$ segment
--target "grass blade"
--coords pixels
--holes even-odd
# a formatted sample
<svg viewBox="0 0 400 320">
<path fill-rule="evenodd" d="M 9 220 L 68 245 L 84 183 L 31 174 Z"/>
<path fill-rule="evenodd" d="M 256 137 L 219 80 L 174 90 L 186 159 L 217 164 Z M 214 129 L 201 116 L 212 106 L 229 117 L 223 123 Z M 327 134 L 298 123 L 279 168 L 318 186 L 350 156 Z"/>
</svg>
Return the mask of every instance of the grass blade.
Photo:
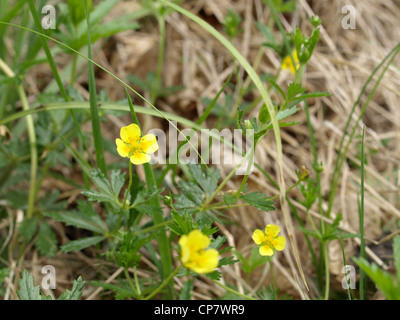
<svg viewBox="0 0 400 320">
<path fill-rule="evenodd" d="M 97 97 L 95 77 L 93 64 L 89 61 L 89 83 L 90 103 L 91 119 L 93 134 L 95 150 L 97 164 L 100 170 L 105 174 L 107 174 L 107 172 L 104 154 L 104 147 L 103 138 L 101 132 L 100 121 L 98 112 L 97 101 Z M 85 10 L 87 23 L 88 47 L 88 58 L 92 60 L 92 53 L 90 33 L 90 29 L 91 27 L 90 22 L 90 18 L 88 10 L 87 0 L 85 0 Z"/>
</svg>

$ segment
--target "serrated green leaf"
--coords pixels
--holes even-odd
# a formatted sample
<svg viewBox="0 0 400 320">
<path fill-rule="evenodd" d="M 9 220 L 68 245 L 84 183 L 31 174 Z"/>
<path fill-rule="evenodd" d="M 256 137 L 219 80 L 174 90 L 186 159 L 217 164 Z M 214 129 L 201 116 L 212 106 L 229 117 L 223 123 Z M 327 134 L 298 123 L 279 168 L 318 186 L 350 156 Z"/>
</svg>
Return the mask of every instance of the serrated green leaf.
<svg viewBox="0 0 400 320">
<path fill-rule="evenodd" d="M 33 218 L 23 220 L 20 225 L 19 228 L 19 232 L 22 237 L 26 242 L 30 242 L 35 234 L 36 234 L 38 227 L 38 219 L 35 217 L 31 217 Z"/>
<path fill-rule="evenodd" d="M 306 89 L 302 87 L 299 83 L 295 83 L 293 82 L 288 86 L 287 93 L 287 101 L 289 101 L 293 99 L 297 95 L 306 91 Z"/>
<path fill-rule="evenodd" d="M 239 262 L 239 260 L 235 260 L 234 257 L 230 256 L 228 257 L 224 257 L 219 260 L 218 268 L 219 267 L 227 265 L 232 264 L 233 264 L 237 262 Z"/>
<path fill-rule="evenodd" d="M 40 292 L 40 286 L 34 286 L 34 282 L 32 274 L 28 274 L 27 270 L 23 270 L 22 277 L 19 281 L 19 290 L 17 290 L 17 294 L 20 300 L 42 300 L 42 298 Z"/>
<path fill-rule="evenodd" d="M 38 235 L 37 240 L 36 238 L 35 246 L 41 255 L 46 255 L 44 256 L 52 257 L 56 255 L 57 251 L 57 241 L 55 236 L 54 233 L 51 228 L 46 222 L 42 221 Z"/>
<path fill-rule="evenodd" d="M 238 197 L 236 195 L 232 194 L 225 194 L 224 196 L 223 194 L 223 199 L 225 203 L 227 206 L 236 204 L 238 200 Z"/>
<path fill-rule="evenodd" d="M 371 279 L 377 286 L 387 299 L 392 300 L 400 300 L 400 288 L 399 284 L 395 282 L 392 276 L 388 273 L 382 270 L 374 263 L 370 264 L 369 262 L 362 258 L 352 258 L 356 263 Z"/>
<path fill-rule="evenodd" d="M 180 236 L 187 234 L 194 229 L 198 228 L 197 223 L 193 222 L 192 216 L 186 212 L 182 214 L 178 213 L 177 211 L 173 210 L 171 214 L 174 220 L 174 223 L 170 224 L 168 227 L 175 233 Z"/>
<path fill-rule="evenodd" d="M 183 282 L 183 287 L 179 293 L 179 300 L 190 300 L 192 295 L 191 296 L 191 292 L 193 288 L 193 279 L 191 279 L 191 280 Z"/>
<path fill-rule="evenodd" d="M 84 229 L 103 234 L 107 232 L 107 228 L 104 223 L 98 215 L 94 210 L 93 206 L 89 203 L 85 201 L 78 201 L 78 207 L 79 211 L 58 212 L 54 213 L 48 212 L 42 212 L 46 216 L 52 218 L 57 221 L 66 223 L 69 226 L 73 226 Z"/>
<path fill-rule="evenodd" d="M 189 169 L 194 179 L 203 190 L 207 196 L 210 196 L 215 190 L 217 186 L 218 180 L 220 179 L 220 175 L 219 170 L 218 170 L 213 167 L 209 167 L 210 171 L 203 171 L 200 165 L 193 164 L 189 164 Z"/>
<path fill-rule="evenodd" d="M 217 249 L 215 250 L 219 249 L 226 240 L 226 237 L 224 236 L 219 236 L 211 242 L 210 247 L 210 248 Z"/>
<path fill-rule="evenodd" d="M 77 240 L 70 241 L 70 242 L 62 246 L 61 247 L 61 251 L 66 253 L 72 251 L 79 251 L 83 249 L 96 244 L 107 238 L 103 236 L 93 236 L 95 237 L 90 237 Z"/>
<path fill-rule="evenodd" d="M 122 188 L 125 183 L 126 179 L 125 178 L 125 172 L 123 173 L 122 174 L 120 170 L 112 170 L 111 175 L 111 186 L 113 191 L 116 196 L 118 196 Z"/>
<path fill-rule="evenodd" d="M 239 198 L 260 210 L 263 210 L 267 212 L 275 210 L 273 201 L 269 200 L 268 196 L 257 191 L 255 192 L 254 192 L 242 195 Z"/>
<path fill-rule="evenodd" d="M 90 177 L 93 182 L 94 182 L 101 192 L 100 193 L 107 195 L 109 195 L 113 199 L 115 195 L 112 189 L 111 185 L 109 181 L 101 171 L 100 169 L 95 169 L 90 172 Z"/>
<path fill-rule="evenodd" d="M 114 197 L 108 194 L 96 191 L 89 190 L 85 190 L 85 191 L 80 192 L 87 197 L 89 201 L 108 202 L 115 202 L 116 200 Z"/>
<path fill-rule="evenodd" d="M 222 276 L 221 272 L 220 272 L 216 270 L 210 273 L 205 274 L 206 277 L 212 280 L 219 281 L 222 277 Z"/>
<path fill-rule="evenodd" d="M 71 290 L 71 291 L 67 289 L 57 300 L 77 300 L 81 297 L 82 293 L 82 290 L 85 285 L 86 282 L 82 280 L 82 279 L 81 275 L 78 279 L 73 281 L 73 286 Z"/>
</svg>

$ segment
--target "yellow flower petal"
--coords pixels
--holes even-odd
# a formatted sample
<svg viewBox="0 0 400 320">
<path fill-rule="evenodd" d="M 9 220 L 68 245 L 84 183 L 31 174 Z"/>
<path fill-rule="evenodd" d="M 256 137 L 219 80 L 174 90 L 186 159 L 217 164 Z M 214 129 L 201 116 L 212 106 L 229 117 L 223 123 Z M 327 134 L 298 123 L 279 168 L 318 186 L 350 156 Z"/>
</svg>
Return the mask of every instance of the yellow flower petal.
<svg viewBox="0 0 400 320">
<path fill-rule="evenodd" d="M 294 65 L 290 55 L 286 56 L 282 61 L 282 65 L 281 66 L 283 70 L 290 69 L 291 74 L 295 74 L 297 69 L 298 69 L 300 64 L 298 58 L 297 54 L 297 50 L 296 49 L 292 51 L 292 56 L 294 61 Z"/>
<path fill-rule="evenodd" d="M 217 267 L 219 262 L 217 257 L 219 256 L 218 251 L 214 249 L 203 250 L 208 247 L 210 243 L 209 237 L 205 235 L 199 230 L 193 230 L 187 235 L 183 235 L 179 240 L 179 244 L 181 247 L 181 259 L 184 266 L 200 274 L 208 273 L 213 271 Z"/>
<path fill-rule="evenodd" d="M 188 236 L 188 246 L 192 249 L 190 250 L 196 251 L 207 248 L 210 244 L 210 240 L 208 236 L 204 235 L 201 231 L 196 229 L 191 231 Z"/>
<path fill-rule="evenodd" d="M 152 134 L 148 134 L 144 136 L 143 136 L 140 141 L 140 146 L 143 152 L 149 154 L 153 153 L 159 149 L 159 147 L 157 141 L 156 136 Z"/>
<path fill-rule="evenodd" d="M 190 251 L 187 245 L 188 240 L 188 236 L 184 235 L 179 239 L 179 242 L 178 242 L 181 248 L 181 259 L 184 264 L 189 260 L 190 255 Z"/>
<path fill-rule="evenodd" d="M 272 239 L 278 236 L 280 230 L 279 226 L 271 224 L 268 224 L 265 229 L 265 233 L 266 233 L 268 239 Z"/>
<path fill-rule="evenodd" d="M 134 124 L 130 124 L 129 126 L 122 127 L 120 131 L 120 135 L 122 140 L 127 143 L 134 143 L 134 142 L 139 140 L 140 139 L 141 131 L 138 125 Z"/>
<path fill-rule="evenodd" d="M 259 250 L 260 255 L 265 256 L 272 256 L 274 253 L 273 249 L 269 246 L 268 245 L 264 245 L 260 247 Z"/>
<path fill-rule="evenodd" d="M 213 271 L 214 269 L 218 267 L 218 263 L 219 263 L 218 257 L 219 255 L 217 250 L 213 249 L 208 249 L 203 252 L 203 253 L 198 255 L 196 263 L 194 264 L 193 265 L 191 269 L 197 273 L 202 274 L 209 273 Z"/>
<path fill-rule="evenodd" d="M 280 251 L 284 250 L 286 242 L 286 238 L 283 236 L 278 236 L 277 238 L 272 241 L 272 244 L 276 250 Z"/>
<path fill-rule="evenodd" d="M 128 157 L 129 155 L 130 150 L 129 146 L 126 145 L 121 139 L 117 138 L 115 141 L 117 146 L 117 150 L 118 154 L 122 157 Z"/>
<path fill-rule="evenodd" d="M 150 156 L 144 153 L 136 152 L 130 157 L 130 161 L 135 165 L 138 165 L 150 162 L 151 158 Z"/>
<path fill-rule="evenodd" d="M 254 242 L 258 245 L 259 245 L 267 240 L 265 233 L 261 230 L 257 229 L 253 232 L 252 238 Z"/>
</svg>

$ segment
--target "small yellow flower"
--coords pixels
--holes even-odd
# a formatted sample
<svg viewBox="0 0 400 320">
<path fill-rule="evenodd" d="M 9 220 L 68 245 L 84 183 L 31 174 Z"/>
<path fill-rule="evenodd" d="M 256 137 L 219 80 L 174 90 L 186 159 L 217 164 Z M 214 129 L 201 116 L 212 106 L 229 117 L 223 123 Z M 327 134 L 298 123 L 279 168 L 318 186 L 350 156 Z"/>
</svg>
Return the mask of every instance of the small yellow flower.
<svg viewBox="0 0 400 320">
<path fill-rule="evenodd" d="M 260 255 L 265 256 L 272 256 L 276 250 L 280 251 L 284 250 L 286 242 L 286 238 L 283 236 L 278 236 L 280 229 L 278 225 L 268 224 L 265 229 L 265 232 L 259 229 L 255 230 L 252 236 L 252 238 L 257 245 L 259 245 L 259 251 Z"/>
<path fill-rule="evenodd" d="M 292 52 L 293 59 L 295 64 L 294 65 L 290 55 L 287 56 L 283 59 L 281 68 L 284 70 L 289 69 L 292 74 L 295 74 L 300 65 L 297 54 L 297 50 L 295 48 Z"/>
<path fill-rule="evenodd" d="M 155 135 L 151 134 L 146 135 L 141 138 L 141 131 L 138 125 L 132 124 L 128 126 L 122 127 L 120 131 L 120 135 L 121 139 L 117 138 L 116 140 L 117 150 L 118 154 L 122 157 L 129 157 L 131 162 L 136 165 L 147 163 L 151 160 L 150 154 L 156 152 L 159 147 Z"/>
<path fill-rule="evenodd" d="M 190 269 L 199 274 L 203 274 L 212 272 L 217 267 L 219 262 L 218 259 L 219 254 L 217 250 L 213 249 L 209 249 L 205 250 L 210 244 L 210 240 L 208 236 L 204 235 L 200 230 L 192 230 L 188 235 L 184 235 L 180 238 L 179 243 L 181 250 L 181 259 L 183 264 L 186 268 Z"/>
</svg>

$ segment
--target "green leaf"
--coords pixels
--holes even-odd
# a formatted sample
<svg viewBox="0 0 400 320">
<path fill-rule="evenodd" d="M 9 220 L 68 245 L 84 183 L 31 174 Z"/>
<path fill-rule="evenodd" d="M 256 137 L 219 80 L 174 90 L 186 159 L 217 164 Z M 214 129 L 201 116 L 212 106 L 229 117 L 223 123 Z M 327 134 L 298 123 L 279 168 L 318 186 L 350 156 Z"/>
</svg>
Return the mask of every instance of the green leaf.
<svg viewBox="0 0 400 320">
<path fill-rule="evenodd" d="M 214 167 L 210 167 L 210 172 L 208 171 L 203 171 L 200 165 L 190 164 L 188 165 L 189 169 L 194 179 L 204 191 L 207 196 L 211 196 L 211 195 L 215 190 L 217 186 L 218 180 L 220 179 L 220 175 L 219 170 L 215 169 Z"/>
<path fill-rule="evenodd" d="M 67 0 L 68 7 L 71 20 L 76 25 L 84 19 L 85 17 L 84 1 L 80 0 Z M 88 0 L 88 5 L 89 11 L 92 7 L 92 1 Z"/>
<path fill-rule="evenodd" d="M 81 297 L 82 293 L 82 290 L 85 285 L 86 282 L 82 280 L 82 279 L 81 275 L 78 279 L 73 281 L 73 286 L 71 290 L 71 291 L 67 289 L 57 300 L 77 300 Z"/>
<path fill-rule="evenodd" d="M 206 277 L 212 280 L 219 281 L 222 277 L 222 276 L 221 272 L 220 272 L 216 270 L 210 273 L 205 274 Z"/>
<path fill-rule="evenodd" d="M 111 196 L 108 194 L 96 191 L 88 190 L 87 190 L 80 192 L 84 195 L 89 199 L 89 201 L 108 202 L 113 202 L 113 203 L 117 200 L 112 196 Z"/>
<path fill-rule="evenodd" d="M 183 282 L 183 287 L 179 293 L 179 300 L 190 300 L 192 295 L 191 296 L 191 292 L 193 288 L 193 279 L 191 279 L 191 280 Z"/>
<path fill-rule="evenodd" d="M 61 251 L 66 253 L 72 251 L 79 251 L 83 249 L 96 244 L 107 238 L 103 236 L 93 236 L 95 237 L 90 237 L 72 241 L 62 246 L 61 247 Z"/>
<path fill-rule="evenodd" d="M 22 277 L 19 281 L 19 290 L 17 290 L 17 294 L 20 300 L 42 300 L 42 298 L 40 292 L 40 287 L 39 285 L 35 287 L 34 285 L 33 276 L 29 274 L 28 274 L 27 270 L 23 270 Z"/>
<path fill-rule="evenodd" d="M 301 231 L 305 234 L 309 235 L 319 240 L 322 240 L 321 236 L 313 231 L 309 229 L 305 228 L 301 226 L 296 226 L 296 230 L 297 229 Z"/>
<path fill-rule="evenodd" d="M 268 44 L 271 44 L 275 46 L 277 45 L 277 41 L 274 35 L 271 31 L 269 27 L 257 21 L 256 23 L 257 27 L 263 35 L 266 40 Z"/>
<path fill-rule="evenodd" d="M 257 191 L 255 192 L 254 192 L 242 195 L 239 198 L 260 210 L 263 210 L 267 212 L 275 210 L 273 201 L 269 200 L 268 196 Z"/>
<path fill-rule="evenodd" d="M 268 262 L 269 257 L 260 255 L 258 247 L 257 248 L 256 246 L 252 248 L 249 258 L 245 258 L 241 253 L 235 250 L 234 253 L 236 256 L 240 261 L 242 265 L 242 269 L 245 273 L 249 274 L 253 272 L 256 268 Z"/>
<path fill-rule="evenodd" d="M 46 222 L 42 221 L 42 222 L 37 239 L 36 238 L 35 246 L 41 255 L 46 255 L 44 256 L 52 257 L 56 255 L 57 251 L 57 241 L 55 236 L 54 233 L 51 228 Z"/>
<path fill-rule="evenodd" d="M 58 212 L 54 213 L 48 212 L 42 212 L 46 216 L 52 218 L 57 221 L 66 223 L 69 226 L 73 226 L 84 229 L 103 234 L 107 232 L 107 228 L 104 223 L 99 216 L 95 211 L 92 205 L 86 201 L 78 200 L 78 211 Z"/>
<path fill-rule="evenodd" d="M 395 282 L 392 276 L 388 273 L 382 270 L 374 263 L 370 264 L 368 261 L 363 258 L 352 258 L 356 263 L 371 279 L 377 286 L 387 299 L 392 300 L 400 300 L 400 288 L 399 284 Z"/>
<path fill-rule="evenodd" d="M 119 285 L 115 284 L 107 283 L 103 283 L 99 281 L 92 281 L 91 280 L 90 285 L 104 288 L 105 290 L 109 290 L 113 291 L 116 295 L 115 298 L 118 300 L 125 300 L 134 296 L 135 296 L 135 294 L 132 289 L 127 283 L 122 283 L 122 281 Z"/>
<path fill-rule="evenodd" d="M 197 224 L 193 221 L 192 217 L 189 213 L 185 212 L 181 214 L 176 211 L 174 209 L 171 213 L 171 214 L 174 220 L 174 222 L 167 227 L 171 228 L 169 229 L 178 235 L 181 236 L 185 234 L 187 234 L 194 229 L 197 229 Z"/>
<path fill-rule="evenodd" d="M 123 173 L 122 174 L 120 170 L 112 170 L 111 175 L 111 186 L 113 191 L 116 196 L 118 196 L 122 188 L 125 183 L 125 172 Z"/>
<path fill-rule="evenodd" d="M 102 194 L 106 194 L 110 196 L 111 197 L 115 196 L 115 195 L 109 181 L 100 169 L 95 169 L 90 172 L 90 177 L 93 182 L 94 182 L 101 192 Z"/>
<path fill-rule="evenodd" d="M 5 279 L 5 278 L 9 276 L 10 269 L 8 268 L 3 268 L 1 269 L 0 270 L 0 286 L 4 283 Z"/>
<path fill-rule="evenodd" d="M 35 234 L 36 234 L 38 227 L 38 219 L 35 217 L 33 217 L 29 219 L 24 219 L 21 223 L 19 227 L 19 232 L 22 237 L 26 242 L 30 242 Z"/>
<path fill-rule="evenodd" d="M 210 247 L 210 248 L 217 249 L 215 250 L 219 249 L 226 240 L 226 237 L 224 236 L 219 236 L 211 242 Z"/>
<path fill-rule="evenodd" d="M 223 199 L 225 203 L 227 206 L 236 204 L 238 199 L 236 195 L 232 194 L 225 194 L 224 196 L 223 194 Z"/>
<path fill-rule="evenodd" d="M 342 214 L 339 212 L 330 226 L 329 225 L 328 233 L 332 233 L 336 232 L 341 220 L 342 220 Z"/>
<path fill-rule="evenodd" d="M 287 101 L 289 101 L 293 99 L 297 95 L 306 91 L 307 90 L 300 85 L 300 84 L 292 82 L 288 87 L 287 94 Z"/>
</svg>

